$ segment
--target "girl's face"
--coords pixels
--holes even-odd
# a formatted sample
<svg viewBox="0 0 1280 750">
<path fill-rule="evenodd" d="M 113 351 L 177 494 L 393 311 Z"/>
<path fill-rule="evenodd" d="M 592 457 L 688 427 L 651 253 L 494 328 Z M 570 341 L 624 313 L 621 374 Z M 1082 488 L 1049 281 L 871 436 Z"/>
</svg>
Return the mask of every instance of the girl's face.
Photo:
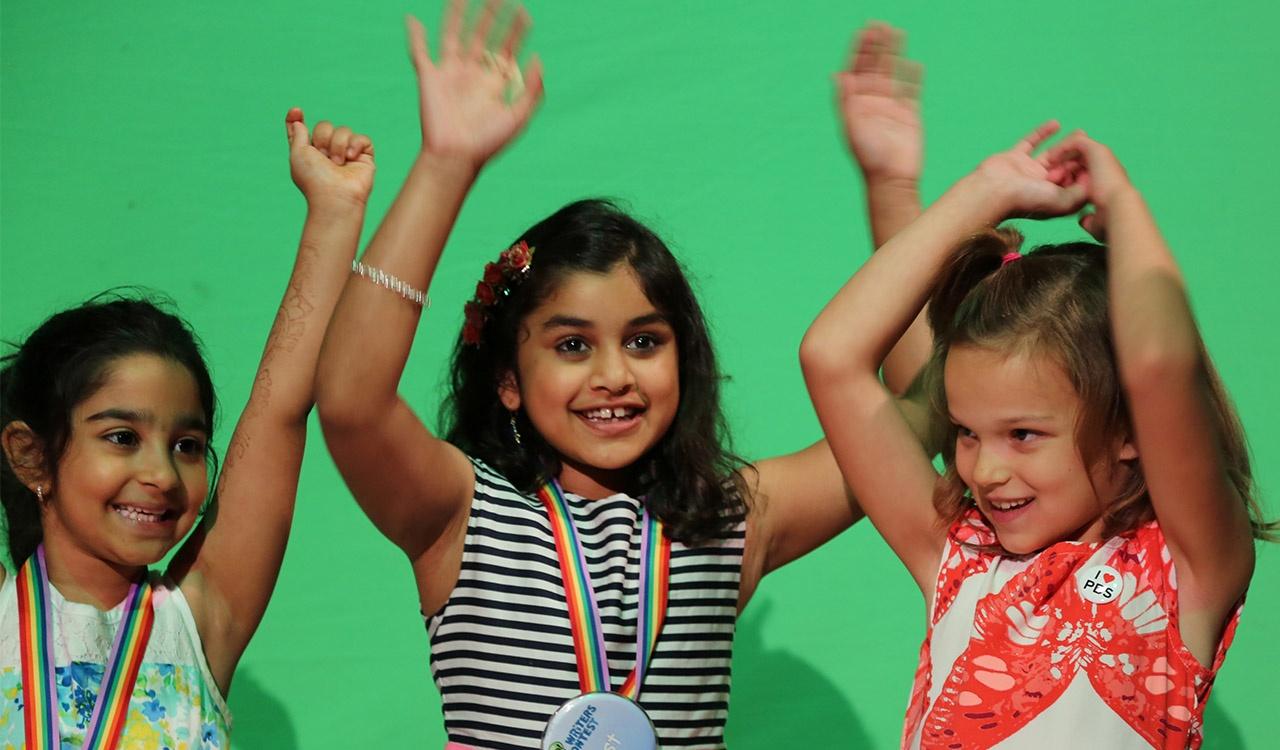
<svg viewBox="0 0 1280 750">
<path fill-rule="evenodd" d="M 1011 553 L 1026 554 L 1063 540 L 1101 541 L 1103 508 L 1119 491 L 1121 479 L 1118 461 L 1136 458 L 1136 450 L 1128 442 L 1099 466 L 1086 468 L 1074 435 L 1083 404 L 1063 369 L 1048 356 L 1024 353 L 1012 354 L 967 344 L 950 349 L 945 365 L 944 382 L 951 419 L 959 426 L 954 453 L 957 472 L 970 491 L 979 511 L 991 522 L 1001 545 Z"/>
<path fill-rule="evenodd" d="M 512 411 L 522 408 L 537 431 L 560 455 L 563 465 L 560 481 L 567 490 L 588 497 L 602 497 L 627 489 L 632 477 L 628 469 L 663 437 L 675 418 L 680 399 L 678 351 L 673 327 L 648 299 L 629 264 L 619 264 L 606 274 L 580 272 L 568 276 L 549 298 L 526 316 L 517 353 L 517 373 L 501 385 L 498 392 L 505 407 Z"/>
<path fill-rule="evenodd" d="M 200 403 L 198 387 L 190 372 L 179 363 L 150 354 L 133 354 L 111 362 L 104 385 L 72 409 L 71 429 L 65 452 L 58 463 L 53 492 L 42 513 L 44 544 L 64 556 L 82 555 L 125 567 L 156 563 L 192 528 L 207 494 L 207 422 Z"/>
</svg>

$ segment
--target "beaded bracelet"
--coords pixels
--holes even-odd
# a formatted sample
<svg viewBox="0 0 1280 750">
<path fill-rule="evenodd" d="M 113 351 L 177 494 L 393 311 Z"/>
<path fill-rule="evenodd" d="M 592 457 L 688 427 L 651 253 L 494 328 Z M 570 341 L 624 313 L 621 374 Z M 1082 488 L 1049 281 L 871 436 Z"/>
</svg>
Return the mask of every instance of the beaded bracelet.
<svg viewBox="0 0 1280 750">
<path fill-rule="evenodd" d="M 425 308 L 431 307 L 429 297 L 426 292 L 416 289 L 397 277 L 377 268 L 363 264 L 357 260 L 352 260 L 352 272 L 367 279 L 377 285 L 395 292 L 407 300 Z"/>
</svg>

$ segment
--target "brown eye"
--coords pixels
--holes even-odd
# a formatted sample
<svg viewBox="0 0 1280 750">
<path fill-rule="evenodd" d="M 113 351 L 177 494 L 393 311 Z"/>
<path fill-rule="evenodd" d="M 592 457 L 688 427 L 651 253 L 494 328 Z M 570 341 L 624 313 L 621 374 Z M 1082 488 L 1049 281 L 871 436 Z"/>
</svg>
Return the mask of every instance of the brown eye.
<svg viewBox="0 0 1280 750">
<path fill-rule="evenodd" d="M 568 354 L 578 354 L 585 353 L 588 348 L 587 343 L 581 337 L 571 337 L 558 342 L 555 347 L 556 351 Z"/>
<path fill-rule="evenodd" d="M 129 430 L 119 430 L 104 435 L 103 439 L 111 443 L 124 447 L 130 447 L 134 446 L 139 442 L 136 434 Z"/>
<path fill-rule="evenodd" d="M 203 455 L 206 449 L 206 445 L 204 441 L 198 438 L 192 437 L 188 437 L 178 440 L 174 447 L 175 452 L 187 455 Z"/>
<path fill-rule="evenodd" d="M 650 350 L 655 348 L 660 345 L 661 341 L 656 337 L 650 334 L 638 334 L 630 339 L 627 343 L 628 348 L 639 350 Z"/>
</svg>

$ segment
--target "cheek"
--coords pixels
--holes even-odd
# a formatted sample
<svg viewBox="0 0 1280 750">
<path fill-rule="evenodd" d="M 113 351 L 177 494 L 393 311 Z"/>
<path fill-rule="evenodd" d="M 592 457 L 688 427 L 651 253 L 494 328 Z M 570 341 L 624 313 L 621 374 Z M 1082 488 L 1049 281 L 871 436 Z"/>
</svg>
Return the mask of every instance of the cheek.
<svg viewBox="0 0 1280 750">
<path fill-rule="evenodd" d="M 974 459 L 975 453 L 971 447 L 957 440 L 955 444 L 954 463 L 957 474 L 960 478 L 967 486 L 971 486 L 971 479 L 974 463 Z"/>
<path fill-rule="evenodd" d="M 129 474 L 127 468 L 117 457 L 91 455 L 93 450 L 75 444 L 68 446 L 67 452 L 59 462 L 56 477 L 56 485 L 63 491 L 87 495 L 113 495 L 127 480 Z"/>
</svg>

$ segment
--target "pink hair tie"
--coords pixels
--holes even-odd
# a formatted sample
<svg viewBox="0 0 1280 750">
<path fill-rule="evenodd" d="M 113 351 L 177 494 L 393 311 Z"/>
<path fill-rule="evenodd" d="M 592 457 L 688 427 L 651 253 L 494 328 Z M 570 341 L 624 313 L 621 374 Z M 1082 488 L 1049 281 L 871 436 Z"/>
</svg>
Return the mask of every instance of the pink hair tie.
<svg viewBox="0 0 1280 750">
<path fill-rule="evenodd" d="M 1001 267 L 1019 259 L 1022 257 L 1018 251 L 1011 251 L 1002 256 L 1002 262 Z"/>
</svg>

